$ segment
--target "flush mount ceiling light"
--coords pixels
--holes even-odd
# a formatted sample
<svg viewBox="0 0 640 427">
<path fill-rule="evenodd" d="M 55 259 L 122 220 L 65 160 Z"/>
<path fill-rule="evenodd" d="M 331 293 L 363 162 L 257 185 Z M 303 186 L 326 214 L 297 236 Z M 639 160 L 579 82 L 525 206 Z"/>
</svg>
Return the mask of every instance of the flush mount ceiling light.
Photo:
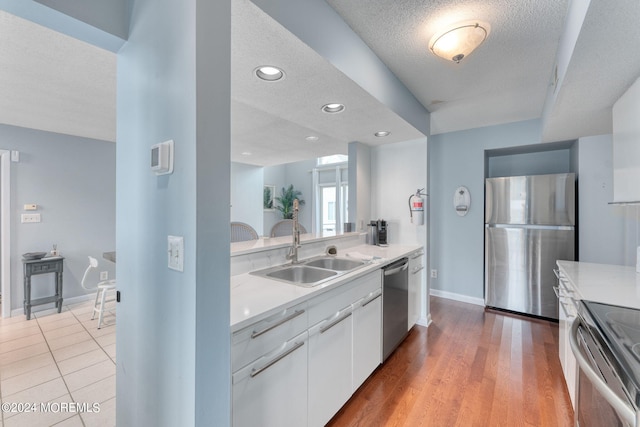
<svg viewBox="0 0 640 427">
<path fill-rule="evenodd" d="M 385 137 L 391 134 L 390 133 L 389 131 L 378 131 L 377 133 L 376 131 L 374 135 L 377 137 Z"/>
<path fill-rule="evenodd" d="M 314 142 L 319 140 L 319 137 L 312 135 L 305 137 L 305 140 L 310 142 Z"/>
<path fill-rule="evenodd" d="M 284 76 L 284 72 L 280 69 L 276 67 L 272 66 L 262 66 L 255 69 L 254 71 L 257 77 L 263 80 L 268 81 L 276 81 L 281 80 Z"/>
<path fill-rule="evenodd" d="M 325 104 L 322 108 L 323 112 L 332 114 L 339 113 L 343 111 L 344 111 L 345 107 L 343 104 L 335 103 L 331 103 L 329 104 Z"/>
<path fill-rule="evenodd" d="M 430 50 L 438 57 L 458 63 L 464 58 L 470 54 L 486 39 L 490 32 L 490 28 L 489 24 L 479 21 L 467 21 L 469 22 L 459 23 L 452 28 L 440 33 L 436 33 L 431 39 L 429 43 Z"/>
<path fill-rule="evenodd" d="M 251 156 L 252 154 L 251 152 L 247 151 L 243 151 L 241 154 L 241 155 L 246 156 Z"/>
</svg>

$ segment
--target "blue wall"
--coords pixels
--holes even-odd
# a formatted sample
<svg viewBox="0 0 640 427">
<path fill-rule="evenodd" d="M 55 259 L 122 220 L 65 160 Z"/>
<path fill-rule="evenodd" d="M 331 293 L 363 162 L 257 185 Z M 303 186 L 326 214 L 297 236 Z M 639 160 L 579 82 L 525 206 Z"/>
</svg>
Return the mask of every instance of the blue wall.
<svg viewBox="0 0 640 427">
<path fill-rule="evenodd" d="M 488 166 L 487 177 L 499 177 L 525 175 L 554 174 L 572 172 L 571 159 L 572 161 L 571 150 L 567 149 L 540 152 L 505 155 L 488 158 Z"/>
<path fill-rule="evenodd" d="M 231 165 L 231 205 L 230 220 L 236 222 L 243 222 L 249 224 L 259 235 L 263 235 L 263 228 L 265 213 L 263 206 L 263 191 L 264 167 L 234 162 Z"/>
<path fill-rule="evenodd" d="M 65 258 L 63 298 L 67 299 L 85 295 L 86 291 L 81 287 L 80 282 L 88 263 L 88 254 L 99 259 L 99 271 L 108 271 L 111 278 L 115 278 L 115 265 L 102 259 L 102 252 L 115 250 L 115 164 L 116 148 L 114 143 L 47 132 L 0 124 L 0 148 L 20 151 L 20 162 L 11 164 L 11 309 L 22 313 L 23 281 L 22 254 L 27 252 L 50 251 L 54 243 Z M 53 275 L 39 275 L 32 278 L 33 288 L 32 299 L 52 295 L 54 283 Z M 41 223 L 22 224 L 20 216 L 24 213 L 41 213 Z M 28 212 L 23 210 L 25 204 L 38 204 L 38 210 Z M 50 307 L 50 304 L 37 307 L 33 311 Z M 97 274 L 91 280 L 97 281 Z"/>
<path fill-rule="evenodd" d="M 632 262 L 626 262 L 625 244 L 626 224 L 629 212 L 629 207 L 609 205 L 613 198 L 613 152 L 611 135 L 579 138 L 579 174 L 578 178 L 579 216 L 579 255 L 580 261 L 623 265 L 627 263 L 634 266 L 635 258 L 634 250 Z"/>
<path fill-rule="evenodd" d="M 186 0 L 133 0 L 129 41 L 118 52 L 117 133 L 117 215 L 118 285 L 123 297 L 118 309 L 117 338 L 117 424 L 124 426 L 149 425 L 159 426 L 230 425 L 229 234 L 230 168 L 230 1 Z M 148 167 L 150 146 L 168 139 L 175 140 L 174 174 L 157 177 Z M 184 236 L 184 272 L 178 272 L 167 268 L 167 235 Z"/>
<path fill-rule="evenodd" d="M 438 269 L 438 279 L 430 279 L 430 288 L 463 297 L 479 303 L 483 297 L 484 257 L 484 200 L 485 150 L 534 144 L 540 142 L 541 129 L 539 119 L 430 136 L 428 144 L 429 174 L 429 234 L 430 238 L 429 269 Z M 453 207 L 453 192 L 462 184 L 469 189 L 471 197 L 471 207 L 467 215 L 463 217 L 457 215 Z"/>
</svg>

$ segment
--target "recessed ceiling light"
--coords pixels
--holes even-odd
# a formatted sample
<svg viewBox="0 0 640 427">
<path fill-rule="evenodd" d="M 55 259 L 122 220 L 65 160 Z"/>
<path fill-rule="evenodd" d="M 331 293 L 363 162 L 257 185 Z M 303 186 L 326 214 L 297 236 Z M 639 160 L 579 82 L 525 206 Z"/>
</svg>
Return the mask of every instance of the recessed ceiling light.
<svg viewBox="0 0 640 427">
<path fill-rule="evenodd" d="M 280 69 L 276 67 L 272 66 L 262 66 L 255 69 L 255 73 L 257 77 L 263 80 L 268 81 L 274 81 L 281 80 L 284 76 L 284 72 Z"/>
<path fill-rule="evenodd" d="M 311 135 L 309 136 L 308 136 L 304 139 L 307 141 L 313 142 L 318 141 L 319 138 L 317 136 Z"/>
<path fill-rule="evenodd" d="M 252 153 L 248 151 L 245 151 L 240 154 L 244 156 L 248 156 L 252 155 Z"/>
<path fill-rule="evenodd" d="M 331 103 L 329 104 L 325 104 L 322 108 L 323 112 L 332 114 L 337 113 L 344 111 L 345 107 L 343 104 L 335 103 Z"/>
<path fill-rule="evenodd" d="M 374 135 L 377 137 L 385 137 L 391 134 L 390 133 L 389 131 L 378 131 L 377 133 L 376 131 Z"/>
</svg>

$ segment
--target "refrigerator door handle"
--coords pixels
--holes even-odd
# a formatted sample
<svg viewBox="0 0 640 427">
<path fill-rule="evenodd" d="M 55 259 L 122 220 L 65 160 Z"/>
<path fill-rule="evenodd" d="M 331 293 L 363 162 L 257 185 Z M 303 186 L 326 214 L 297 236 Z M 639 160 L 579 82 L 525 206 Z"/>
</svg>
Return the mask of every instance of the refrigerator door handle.
<svg viewBox="0 0 640 427">
<path fill-rule="evenodd" d="M 485 224 L 485 228 L 499 228 L 503 229 L 508 228 L 517 228 L 537 230 L 552 230 L 571 231 L 575 229 L 575 226 L 566 226 L 546 225 L 524 224 Z"/>
</svg>

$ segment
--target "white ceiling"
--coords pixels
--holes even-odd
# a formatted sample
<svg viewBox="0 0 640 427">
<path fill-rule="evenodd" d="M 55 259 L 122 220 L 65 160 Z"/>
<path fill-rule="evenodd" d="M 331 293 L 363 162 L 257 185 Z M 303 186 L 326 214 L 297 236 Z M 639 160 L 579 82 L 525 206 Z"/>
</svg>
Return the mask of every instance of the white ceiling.
<svg viewBox="0 0 640 427">
<path fill-rule="evenodd" d="M 510 0 L 437 0 L 433 1 L 415 0 L 392 2 L 385 0 L 327 0 L 352 28 L 431 113 L 431 133 L 434 134 L 540 117 L 542 110 L 567 7 L 567 0 L 514 1 Z M 458 64 L 438 58 L 429 51 L 428 44 L 432 36 L 458 22 L 481 19 L 491 25 L 490 36 L 478 49 Z"/>
<path fill-rule="evenodd" d="M 112 53 L 23 19 L 0 10 L 0 123 L 115 142 L 116 130 L 116 56 Z"/>
<path fill-rule="evenodd" d="M 355 31 L 431 113 L 431 130 L 433 134 L 541 117 L 566 14 L 568 0 L 444 0 L 391 2 L 387 0 L 327 0 Z M 328 154 L 346 153 L 347 142 L 358 141 L 374 145 L 423 137 L 419 132 L 327 62 L 248 0 L 233 0 L 232 33 L 232 160 L 265 166 Z M 116 55 L 101 49 L 0 11 L 0 123 L 111 141 L 115 141 L 115 95 Z M 543 130 L 545 141 L 556 141 L 611 132 L 611 106 L 640 74 L 640 25 L 640 3 L 636 0 L 616 0 L 615 7 L 605 0 L 592 0 L 560 93 Z M 491 23 L 491 34 L 484 44 L 458 65 L 433 56 L 428 49 L 429 38 L 447 24 L 469 19 L 479 19 Z M 277 64 L 287 72 L 284 81 L 263 83 L 253 75 L 254 68 L 266 64 Z M 333 116 L 322 113 L 319 107 L 338 98 L 348 106 L 344 112 Z M 391 136 L 383 139 L 372 136 L 376 130 L 391 130 Z M 320 141 L 309 143 L 304 136 L 317 135 Z"/>
<path fill-rule="evenodd" d="M 342 73 L 248 0 L 233 0 L 232 5 L 232 160 L 256 165 L 273 165 L 326 155 L 347 153 L 347 143 L 354 141 L 375 145 L 424 138 L 422 134 Z M 275 65 L 286 71 L 285 79 L 275 82 L 264 82 L 254 75 L 255 68 L 262 65 Z M 323 104 L 342 102 L 347 108 L 339 114 L 328 114 L 321 111 Z M 390 136 L 383 138 L 374 137 L 374 133 L 381 130 L 391 131 Z M 305 137 L 310 135 L 319 136 L 318 142 L 307 142 Z M 251 156 L 242 156 L 242 152 L 250 152 Z"/>
<path fill-rule="evenodd" d="M 552 81 L 556 55 L 566 19 L 568 0 L 536 0 L 524 1 L 502 0 L 406 0 L 398 3 L 385 0 L 326 0 L 431 113 L 431 133 L 435 134 L 541 117 L 548 88 Z M 543 131 L 544 141 L 557 141 L 611 132 L 611 106 L 640 75 L 640 50 L 637 46 L 640 39 L 640 3 L 636 0 L 592 0 L 557 101 Z M 491 29 L 489 37 L 477 50 L 458 64 L 437 58 L 428 51 L 428 42 L 433 35 L 455 23 L 466 20 L 480 20 L 490 23 Z"/>
</svg>

